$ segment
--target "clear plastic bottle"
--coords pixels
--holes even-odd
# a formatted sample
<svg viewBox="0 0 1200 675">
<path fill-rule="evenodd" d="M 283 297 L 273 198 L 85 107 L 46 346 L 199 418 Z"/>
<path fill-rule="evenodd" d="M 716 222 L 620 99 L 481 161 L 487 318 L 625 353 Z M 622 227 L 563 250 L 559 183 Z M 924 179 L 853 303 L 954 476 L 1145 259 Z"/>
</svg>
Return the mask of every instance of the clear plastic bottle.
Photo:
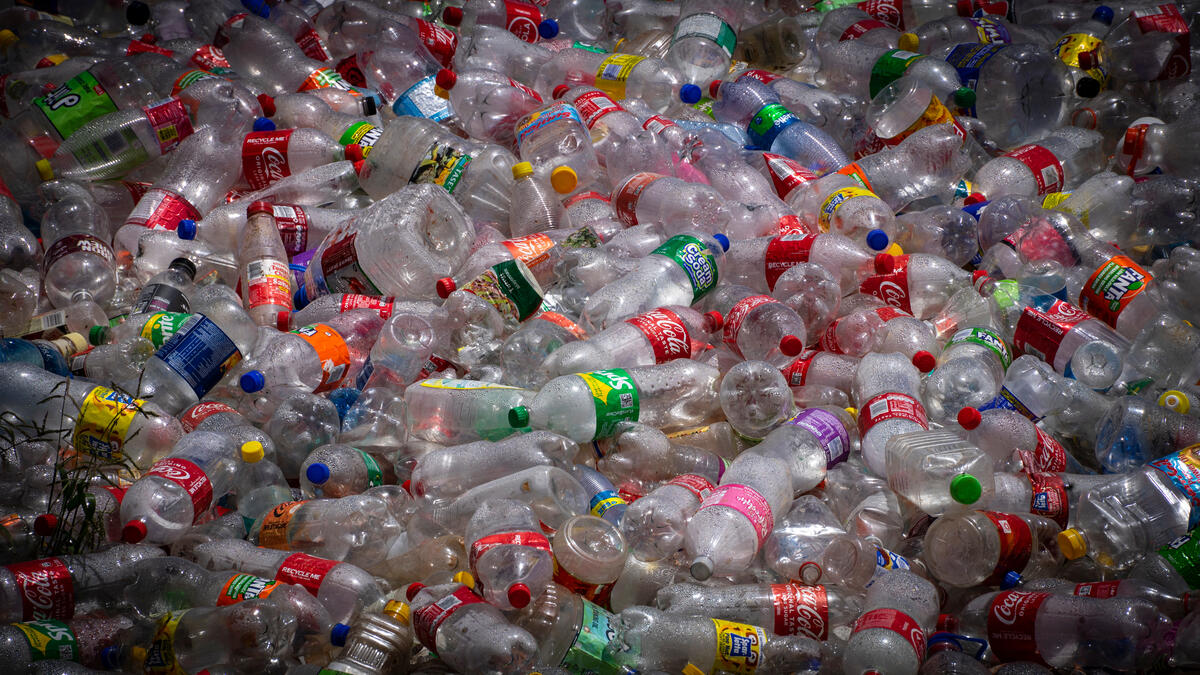
<svg viewBox="0 0 1200 675">
<path fill-rule="evenodd" d="M 688 583 L 678 583 L 662 588 L 655 597 L 658 608 L 666 612 L 709 617 L 770 627 L 775 635 L 800 635 L 823 641 L 830 639 L 835 628 L 851 626 L 862 612 L 862 597 L 835 586 L 810 586 L 797 583 L 779 584 L 738 584 L 716 588 L 710 588 Z"/>
<path fill-rule="evenodd" d="M 861 359 L 853 382 L 853 397 L 859 411 L 858 425 L 861 438 L 863 459 L 877 476 L 887 476 L 885 447 L 889 439 L 898 434 L 927 430 L 928 424 L 922 400 L 919 372 L 902 354 L 870 352 Z"/>
<path fill-rule="evenodd" d="M 676 25 L 664 60 L 680 70 L 685 81 L 695 84 L 704 84 L 727 73 L 735 48 L 744 8 L 741 3 L 725 0 L 690 0 L 681 5 L 679 19 Z"/>
<path fill-rule="evenodd" d="M 1100 155 L 1102 137 L 1096 132 L 1075 127 L 1064 127 L 1030 144 L 1024 145 L 992 160 L 979 169 L 973 181 L 975 190 L 993 200 L 1006 195 L 1040 196 L 1055 192 L 1067 191 L 1081 183 L 1102 164 Z"/>
<path fill-rule="evenodd" d="M 461 584 L 453 583 L 438 586 L 410 585 L 407 590 L 415 636 L 422 645 L 442 656 L 451 668 L 468 672 L 513 672 L 528 668 L 538 653 L 538 643 L 529 632 L 510 623 L 498 609 Z"/>
<path fill-rule="evenodd" d="M 242 232 L 238 255 L 241 268 L 239 278 L 243 302 L 252 319 L 260 326 L 287 326 L 284 316 L 291 313 L 293 291 L 291 283 L 292 276 L 288 267 L 288 255 L 274 217 L 273 208 L 269 202 L 257 201 L 247 206 L 247 223 Z"/>
<path fill-rule="evenodd" d="M 1013 573 L 1022 578 L 1034 579 L 1054 574 L 1063 561 L 1054 539 L 1060 527 L 1050 519 L 1032 515 L 1004 513 L 989 511 L 973 511 L 948 515 L 935 520 L 926 533 L 923 557 L 931 574 L 942 583 L 960 588 L 1011 583 Z"/>
<path fill-rule="evenodd" d="M 676 305 L 658 308 L 635 316 L 592 335 L 586 339 L 564 345 L 550 354 L 539 367 L 552 377 L 587 371 L 619 367 L 645 366 L 662 363 L 679 358 L 695 358 L 708 347 L 707 337 L 723 324 L 719 312 L 701 313 L 688 307 Z"/>
<path fill-rule="evenodd" d="M 925 654 L 926 644 L 925 635 L 931 633 L 938 616 L 938 597 L 936 589 L 930 582 L 910 572 L 902 570 L 893 570 L 883 574 L 868 590 L 865 605 L 867 610 L 856 620 L 843 663 L 843 672 L 847 674 L 871 671 L 889 675 L 906 673 L 915 674 Z"/>
<path fill-rule="evenodd" d="M 163 550 L 153 546 L 118 544 L 103 551 L 93 553 L 50 557 L 6 565 L 0 572 L 0 587 L 3 591 L 2 617 L 7 622 L 54 619 L 61 621 L 73 618 L 77 608 L 97 604 L 111 604 L 117 600 L 125 582 L 133 577 L 133 564 L 140 560 L 163 555 Z"/>
</svg>

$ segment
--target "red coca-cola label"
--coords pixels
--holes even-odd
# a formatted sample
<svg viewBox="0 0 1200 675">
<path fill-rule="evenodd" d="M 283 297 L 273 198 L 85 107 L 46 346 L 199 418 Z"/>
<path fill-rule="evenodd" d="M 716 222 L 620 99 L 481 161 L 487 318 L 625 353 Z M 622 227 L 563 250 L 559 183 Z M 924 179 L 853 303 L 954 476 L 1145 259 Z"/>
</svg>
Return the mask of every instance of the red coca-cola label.
<svg viewBox="0 0 1200 675">
<path fill-rule="evenodd" d="M 630 318 L 625 321 L 639 330 L 646 338 L 654 351 L 656 365 L 680 358 L 688 358 L 691 354 L 692 339 L 686 325 L 676 313 L 662 307 Z"/>
<path fill-rule="evenodd" d="M 1039 357 L 1052 366 L 1055 365 L 1057 352 L 1065 335 L 1076 325 L 1092 318 L 1083 310 L 1065 301 L 1058 300 L 1045 311 L 1026 306 L 1014 330 L 1013 347 L 1017 355 L 1031 354 Z"/>
<path fill-rule="evenodd" d="M 777 222 L 774 234 L 777 236 L 795 236 L 814 235 L 818 233 L 806 224 L 802 219 L 795 215 L 790 214 L 781 217 Z"/>
<path fill-rule="evenodd" d="M 816 235 L 786 235 L 773 238 L 768 242 L 764 257 L 764 270 L 766 282 L 769 289 L 773 291 L 779 278 L 789 269 L 800 263 L 807 263 L 810 258 L 811 249 L 816 240 Z"/>
<path fill-rule="evenodd" d="M 922 404 L 913 397 L 897 392 L 887 392 L 875 396 L 859 409 L 858 423 L 860 434 L 865 435 L 874 426 L 883 421 L 891 419 L 906 419 L 919 425 L 924 429 L 928 429 L 928 422 L 926 412 Z"/>
<path fill-rule="evenodd" d="M 155 475 L 175 483 L 187 492 L 191 499 L 193 507 L 193 522 L 197 521 L 208 509 L 212 502 L 213 494 L 212 484 L 207 476 L 201 468 L 191 461 L 180 457 L 169 457 L 160 460 L 153 465 L 146 475 Z"/>
<path fill-rule="evenodd" d="M 686 474 L 677 476 L 666 483 L 668 485 L 674 485 L 685 489 L 692 493 L 698 500 L 703 501 L 715 489 L 715 485 L 705 477 L 693 474 Z"/>
<path fill-rule="evenodd" d="M 780 371 L 791 386 L 802 386 L 805 384 L 807 373 L 814 358 L 818 353 L 816 350 L 805 350 L 790 364 Z"/>
<path fill-rule="evenodd" d="M 676 126 L 676 123 L 669 119 L 660 115 L 652 115 L 645 120 L 642 124 L 642 128 L 656 134 L 660 134 L 668 128 Z"/>
<path fill-rule="evenodd" d="M 330 560 L 302 553 L 296 553 L 289 556 L 282 562 L 275 575 L 277 581 L 299 585 L 306 589 L 312 596 L 317 597 L 321 585 L 326 575 L 341 562 L 336 560 Z"/>
<path fill-rule="evenodd" d="M 188 408 L 179 418 L 180 423 L 184 431 L 189 434 L 192 431 L 205 419 L 214 414 L 231 413 L 236 413 L 237 411 L 224 403 L 212 401 L 208 401 L 198 403 Z"/>
<path fill-rule="evenodd" d="M 575 99 L 575 106 L 587 126 L 590 130 L 597 120 L 612 112 L 625 110 L 603 91 L 598 90 L 584 93 Z"/>
<path fill-rule="evenodd" d="M 260 190 L 290 175 L 290 170 L 287 156 L 289 140 L 294 130 L 287 129 L 274 131 L 252 132 L 245 137 L 242 148 L 242 170 L 246 181 L 254 190 Z"/>
<path fill-rule="evenodd" d="M 1001 662 L 1018 661 L 1029 661 L 1046 665 L 1038 650 L 1035 629 L 1036 616 L 1040 606 L 1053 595 L 1046 593 L 1015 591 L 1004 591 L 995 596 L 989 609 L 987 621 L 987 638 L 993 653 Z"/>
<path fill-rule="evenodd" d="M 299 46 L 305 55 L 315 60 L 323 62 L 330 60 L 329 52 L 320 36 L 314 28 L 306 25 L 301 30 L 294 38 L 294 42 Z"/>
<path fill-rule="evenodd" d="M 129 194 L 133 203 L 137 204 L 153 185 L 147 182 L 133 181 L 121 181 L 121 185 L 125 187 Z"/>
<path fill-rule="evenodd" d="M 1069 504 L 1067 492 L 1063 479 L 1057 474 L 1032 471 L 1027 473 L 1032 490 L 1030 506 L 1031 513 L 1052 519 L 1062 528 L 1067 528 L 1069 517 Z"/>
<path fill-rule="evenodd" d="M 1160 4 L 1153 8 L 1133 10 L 1129 15 L 1135 20 L 1140 31 L 1147 33 L 1159 32 L 1173 34 L 1175 45 L 1155 79 L 1160 80 L 1182 78 L 1189 76 L 1191 68 L 1190 30 L 1187 23 L 1176 4 Z"/>
<path fill-rule="evenodd" d="M 738 339 L 743 323 L 750 312 L 761 305 L 779 302 L 772 297 L 765 295 L 756 295 L 742 299 L 733 306 L 725 317 L 722 337 L 725 344 L 740 357 L 744 356 L 738 344 Z"/>
<path fill-rule="evenodd" d="M 859 2 L 856 6 L 874 18 L 900 31 L 905 31 L 902 0 L 867 0 L 863 2 Z"/>
<path fill-rule="evenodd" d="M 73 579 L 66 564 L 58 558 L 46 558 L 39 560 L 35 560 L 7 565 L 6 569 L 12 574 L 16 589 L 21 597 L 23 621 L 50 619 L 67 620 L 74 617 L 75 611 Z"/>
<path fill-rule="evenodd" d="M 580 580 L 560 565 L 557 560 L 554 560 L 554 567 L 553 580 L 573 593 L 600 606 L 605 608 L 609 606 L 614 583 L 593 584 Z"/>
<path fill-rule="evenodd" d="M 489 550 L 498 546 L 507 545 L 521 546 L 536 550 L 551 551 L 549 541 L 543 533 L 532 531 L 498 533 L 482 537 L 472 543 L 469 553 L 469 567 L 474 571 L 479 558 Z"/>
<path fill-rule="evenodd" d="M 354 294 L 344 294 L 340 302 L 340 311 L 344 312 L 356 309 L 369 309 L 375 312 L 381 319 L 386 320 L 391 317 L 394 307 L 394 297 L 383 297 Z"/>
<path fill-rule="evenodd" d="M 774 632 L 778 635 L 800 635 L 823 641 L 828 638 L 829 618 L 827 593 L 823 586 L 809 586 L 798 584 L 775 584 L 770 586 L 774 616 Z"/>
<path fill-rule="evenodd" d="M 1041 146 L 1035 145 L 1026 145 L 1009 152 L 1005 156 L 1013 158 L 1023 163 L 1029 168 L 1035 179 L 1038 190 L 1037 194 L 1041 195 L 1061 191 L 1064 183 L 1064 172 L 1062 166 L 1053 152 Z"/>
<path fill-rule="evenodd" d="M 445 67 L 450 68 L 457 47 L 458 37 L 454 32 L 417 18 L 417 34 L 419 38 L 426 47 L 439 61 Z"/>
<path fill-rule="evenodd" d="M 201 47 L 194 52 L 190 58 L 190 62 L 203 70 L 211 72 L 220 69 L 229 70 L 231 66 L 220 49 L 214 45 L 208 44 Z"/>
<path fill-rule="evenodd" d="M 436 650 L 436 636 L 438 628 L 455 612 L 469 605 L 486 602 L 465 586 L 461 586 L 452 593 L 435 602 L 424 606 L 412 613 L 412 622 L 415 636 L 420 643 L 430 650 Z"/>
<path fill-rule="evenodd" d="M 916 655 L 918 663 L 923 660 L 926 644 L 923 629 L 912 617 L 896 610 L 888 608 L 867 611 L 858 618 L 853 627 L 854 633 L 871 629 L 886 629 L 901 635 L 912 647 Z"/>
<path fill-rule="evenodd" d="M 174 57 L 174 52 L 140 40 L 131 40 L 126 50 L 126 56 L 130 56 L 140 53 L 153 53 L 162 55 L 168 57 Z"/>
<path fill-rule="evenodd" d="M 453 372 L 457 378 L 459 374 L 457 367 L 451 362 L 435 355 L 430 355 L 423 367 L 414 380 L 418 381 L 426 379 L 433 375 L 449 371 Z"/>
<path fill-rule="evenodd" d="M 84 233 L 66 235 L 54 242 L 47 250 L 43 260 L 43 272 L 50 270 L 55 263 L 68 256 L 77 253 L 83 253 L 97 256 L 111 263 L 115 260 L 111 247 L 104 241 L 92 235 Z"/>
<path fill-rule="evenodd" d="M 1034 426 L 1037 442 L 1033 454 L 1033 464 L 1038 471 L 1051 472 L 1064 472 L 1067 467 L 1067 452 L 1060 442 L 1045 432 L 1040 427 Z"/>
<path fill-rule="evenodd" d="M 1117 596 L 1121 582 L 1119 579 L 1114 581 L 1083 583 L 1078 584 L 1074 590 L 1074 595 L 1103 599 L 1111 598 Z"/>
<path fill-rule="evenodd" d="M 537 42 L 539 38 L 538 27 L 542 20 L 542 15 L 536 6 L 527 3 L 510 0 L 504 0 L 507 30 L 526 42 L 533 43 Z"/>
<path fill-rule="evenodd" d="M 858 38 L 873 30 L 880 28 L 890 28 L 890 26 L 876 19 L 871 18 L 858 21 L 850 25 L 842 34 L 839 38 L 839 42 Z"/>
<path fill-rule="evenodd" d="M 873 130 L 868 129 L 862 137 L 855 141 L 853 151 L 853 157 L 857 160 L 877 153 L 892 145 L 887 140 L 880 138 Z"/>
<path fill-rule="evenodd" d="M 817 176 L 801 164 L 790 158 L 775 154 L 764 153 L 763 158 L 774 187 L 780 198 L 785 199 L 795 189 L 809 182 L 816 180 Z"/>
<path fill-rule="evenodd" d="M 148 190 L 126 219 L 127 225 L 141 225 L 147 228 L 173 231 L 177 229 L 180 221 L 184 219 L 199 220 L 201 216 L 200 212 L 184 197 L 172 191 L 155 187 Z"/>
<path fill-rule="evenodd" d="M 228 44 L 230 40 L 230 34 L 232 30 L 241 27 L 249 13 L 241 12 L 231 16 L 217 28 L 213 38 L 212 43 L 216 47 L 221 48 Z"/>
<path fill-rule="evenodd" d="M 345 81 L 354 86 L 366 88 L 367 82 L 358 63 L 357 54 L 352 54 L 339 61 L 335 66 L 335 70 Z"/>
<path fill-rule="evenodd" d="M 587 191 L 574 195 L 563 203 L 564 207 L 568 209 L 577 203 L 587 199 L 598 199 L 606 202 L 610 202 L 609 196 L 593 191 Z"/>
<path fill-rule="evenodd" d="M 638 224 L 636 213 L 637 202 L 643 191 L 653 183 L 664 176 L 658 174 L 643 172 L 635 174 L 629 178 L 620 186 L 612 197 L 612 203 L 617 216 L 626 226 L 633 226 Z"/>
<path fill-rule="evenodd" d="M 893 256 L 894 264 L 891 272 L 884 274 L 874 274 L 864 280 L 861 284 L 859 289 L 861 293 L 874 296 L 882 300 L 889 305 L 908 313 L 912 312 L 907 273 L 909 259 L 908 255 Z"/>
<path fill-rule="evenodd" d="M 839 318 L 831 323 L 826 329 L 819 340 L 819 345 L 822 350 L 837 353 L 844 353 L 838 341 L 836 333 L 838 327 L 842 319 Z M 894 318 L 905 316 L 911 317 L 911 314 L 890 306 L 875 308 L 871 310 L 884 322 L 886 322 Z"/>
<path fill-rule="evenodd" d="M 983 583 L 987 585 L 995 585 L 1002 582 L 1007 572 L 1011 571 L 1021 573 L 1028 563 L 1032 552 L 1032 533 L 1028 524 L 1017 515 L 988 511 L 982 513 L 995 525 L 1000 542 L 999 555 L 992 574 Z"/>
</svg>

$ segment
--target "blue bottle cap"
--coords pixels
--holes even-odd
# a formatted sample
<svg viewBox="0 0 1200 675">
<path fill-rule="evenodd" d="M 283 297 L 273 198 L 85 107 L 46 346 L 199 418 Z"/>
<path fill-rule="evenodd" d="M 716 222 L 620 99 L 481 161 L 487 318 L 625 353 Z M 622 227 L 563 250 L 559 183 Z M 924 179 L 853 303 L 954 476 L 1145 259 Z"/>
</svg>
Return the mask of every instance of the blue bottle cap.
<svg viewBox="0 0 1200 675">
<path fill-rule="evenodd" d="M 268 131 L 272 131 L 277 128 L 275 123 L 271 119 L 264 117 L 255 118 L 253 125 L 253 131 L 257 132 Z"/>
<path fill-rule="evenodd" d="M 115 645 L 111 645 L 102 649 L 100 656 L 102 665 L 107 669 L 112 670 L 116 670 L 120 668 L 120 648 Z"/>
<path fill-rule="evenodd" d="M 1105 5 L 1100 5 L 1093 11 L 1092 18 L 1107 25 L 1112 23 L 1115 15 L 1113 9 Z"/>
<path fill-rule="evenodd" d="M 302 281 L 293 295 L 293 305 L 295 310 L 298 311 L 304 308 L 310 302 L 307 296 L 305 284 Z"/>
<path fill-rule="evenodd" d="M 263 0 L 242 0 L 241 5 L 250 12 L 262 18 L 268 18 L 270 13 L 270 6 Z"/>
<path fill-rule="evenodd" d="M 546 39 L 551 39 L 555 37 L 559 34 L 559 27 L 557 21 L 553 19 L 546 19 L 539 23 L 538 31 L 541 38 Z"/>
<path fill-rule="evenodd" d="M 869 248 L 876 251 L 882 251 L 888 247 L 890 241 L 888 235 L 882 229 L 872 229 L 866 236 L 866 242 Z"/>
<path fill-rule="evenodd" d="M 239 383 L 244 392 L 249 393 L 257 392 L 263 389 L 265 385 L 265 375 L 260 371 L 254 369 L 243 374 L 239 379 Z"/>
<path fill-rule="evenodd" d="M 723 251 L 728 251 L 730 246 L 730 241 L 726 235 L 721 233 L 717 233 L 712 236 L 718 243 L 722 248 Z"/>
<path fill-rule="evenodd" d="M 331 630 L 330 639 L 332 646 L 340 647 L 344 646 L 351 628 L 349 625 L 342 623 L 336 623 Z"/>
<path fill-rule="evenodd" d="M 699 101 L 702 96 L 702 90 L 697 85 L 691 84 L 686 84 L 681 87 L 679 95 L 681 101 L 687 104 L 693 104 Z"/>
<path fill-rule="evenodd" d="M 344 422 L 346 416 L 357 400 L 361 392 L 351 387 L 341 387 L 329 393 L 329 400 L 334 403 L 339 415 L 339 420 Z"/>
<path fill-rule="evenodd" d="M 315 462 L 306 469 L 305 476 L 310 482 L 316 485 L 321 485 L 328 481 L 331 475 L 329 467 L 325 464 L 321 462 Z"/>
<path fill-rule="evenodd" d="M 1001 589 L 1005 590 L 1013 588 L 1020 584 L 1022 580 L 1022 576 L 1016 571 L 1008 571 L 1005 575 L 1001 584 Z"/>
<path fill-rule="evenodd" d="M 192 219 L 183 219 L 179 221 L 176 232 L 179 238 L 185 240 L 194 240 L 198 230 L 196 221 Z"/>
</svg>

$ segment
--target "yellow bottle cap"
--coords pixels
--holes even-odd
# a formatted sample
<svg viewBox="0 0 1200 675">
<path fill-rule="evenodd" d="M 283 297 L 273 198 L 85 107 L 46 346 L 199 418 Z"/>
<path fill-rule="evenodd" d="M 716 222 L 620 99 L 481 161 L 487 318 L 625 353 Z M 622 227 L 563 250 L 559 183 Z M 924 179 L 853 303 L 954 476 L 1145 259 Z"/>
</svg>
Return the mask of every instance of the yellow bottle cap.
<svg viewBox="0 0 1200 675">
<path fill-rule="evenodd" d="M 1087 550 L 1087 544 L 1085 539 L 1079 531 L 1073 528 L 1070 528 L 1061 532 L 1057 536 L 1057 542 L 1060 550 L 1068 560 L 1074 560 L 1079 558 L 1086 554 Z"/>
<path fill-rule="evenodd" d="M 5 49 L 19 41 L 19 37 L 12 31 L 8 29 L 2 29 L 0 32 L 0 48 Z"/>
<path fill-rule="evenodd" d="M 892 243 L 886 250 L 885 252 L 893 256 L 899 256 L 904 254 L 903 249 L 896 243 Z"/>
<path fill-rule="evenodd" d="M 48 160 L 44 159 L 39 159 L 35 164 L 36 170 L 38 171 L 39 175 L 43 181 L 49 181 L 54 179 L 54 172 Z"/>
<path fill-rule="evenodd" d="M 1177 390 L 1166 390 L 1159 398 L 1157 403 L 1161 406 L 1182 414 L 1186 414 L 1190 408 L 1190 402 L 1186 394 Z"/>
<path fill-rule="evenodd" d="M 913 33 L 907 32 L 901 34 L 898 43 L 898 48 L 907 51 L 917 51 L 919 44 L 919 37 Z"/>
<path fill-rule="evenodd" d="M 393 600 L 388 602 L 383 611 L 383 612 L 405 625 L 409 625 L 411 620 L 411 610 L 408 604 L 397 600 Z"/>
<path fill-rule="evenodd" d="M 59 53 L 44 57 L 44 60 L 48 61 L 54 65 L 58 65 L 67 60 L 68 56 L 65 54 Z"/>
<path fill-rule="evenodd" d="M 445 89 L 435 84 L 434 89 L 435 95 L 443 99 L 448 99 L 448 91 Z"/>
<path fill-rule="evenodd" d="M 578 178 L 576 172 L 568 166 L 559 166 L 551 171 L 551 184 L 558 193 L 565 194 L 572 192 L 578 184 Z"/>
<path fill-rule="evenodd" d="M 844 410 L 857 420 L 858 412 L 857 408 L 852 407 L 848 407 Z"/>
<path fill-rule="evenodd" d="M 682 670 L 682 675 L 705 675 L 705 671 L 699 668 L 691 663 L 687 663 Z"/>
<path fill-rule="evenodd" d="M 74 352 L 79 352 L 88 348 L 89 346 L 87 338 L 83 334 L 71 332 L 64 335 L 60 339 L 65 340 L 74 348 Z"/>
<path fill-rule="evenodd" d="M 256 463 L 262 460 L 264 456 L 264 449 L 262 443 L 258 441 L 248 441 L 241 446 L 241 455 L 244 462 L 249 463 Z"/>
<path fill-rule="evenodd" d="M 533 174 L 533 168 L 531 162 L 520 162 L 513 165 L 511 171 L 514 179 L 520 179 L 529 176 Z"/>
<path fill-rule="evenodd" d="M 453 581 L 461 584 L 473 590 L 475 587 L 475 578 L 468 572 L 462 571 L 457 573 L 452 577 Z"/>
</svg>

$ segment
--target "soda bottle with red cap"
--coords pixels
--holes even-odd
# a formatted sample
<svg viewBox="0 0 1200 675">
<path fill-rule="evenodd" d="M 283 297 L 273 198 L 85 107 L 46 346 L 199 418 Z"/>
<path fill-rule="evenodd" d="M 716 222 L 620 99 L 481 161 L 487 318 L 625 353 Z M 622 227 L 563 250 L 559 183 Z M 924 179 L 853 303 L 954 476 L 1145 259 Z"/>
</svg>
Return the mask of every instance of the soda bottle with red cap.
<svg viewBox="0 0 1200 675">
<path fill-rule="evenodd" d="M 446 7 L 441 14 L 443 22 L 458 29 L 460 34 L 468 35 L 472 33 L 476 26 L 488 25 L 502 27 L 519 38 L 530 43 L 537 42 L 539 38 L 551 39 L 558 34 L 559 27 L 554 19 L 543 18 L 539 6 L 519 0 L 470 0 L 461 7 Z"/>
<path fill-rule="evenodd" d="M 406 594 L 410 603 L 414 635 L 423 646 L 438 653 L 450 667 L 466 672 L 490 672 L 527 669 L 538 654 L 538 643 L 529 632 L 509 622 L 501 610 L 475 593 L 470 587 L 457 582 L 445 584 L 427 586 L 421 583 L 414 583 L 407 588 Z"/>
<path fill-rule="evenodd" d="M 239 282 L 243 303 L 252 319 L 260 326 L 288 326 L 285 316 L 290 316 L 292 308 L 292 276 L 288 266 L 288 255 L 275 220 L 272 204 L 264 201 L 255 201 L 247 207 L 247 223 L 242 232 L 238 253 L 240 268 Z"/>
</svg>

